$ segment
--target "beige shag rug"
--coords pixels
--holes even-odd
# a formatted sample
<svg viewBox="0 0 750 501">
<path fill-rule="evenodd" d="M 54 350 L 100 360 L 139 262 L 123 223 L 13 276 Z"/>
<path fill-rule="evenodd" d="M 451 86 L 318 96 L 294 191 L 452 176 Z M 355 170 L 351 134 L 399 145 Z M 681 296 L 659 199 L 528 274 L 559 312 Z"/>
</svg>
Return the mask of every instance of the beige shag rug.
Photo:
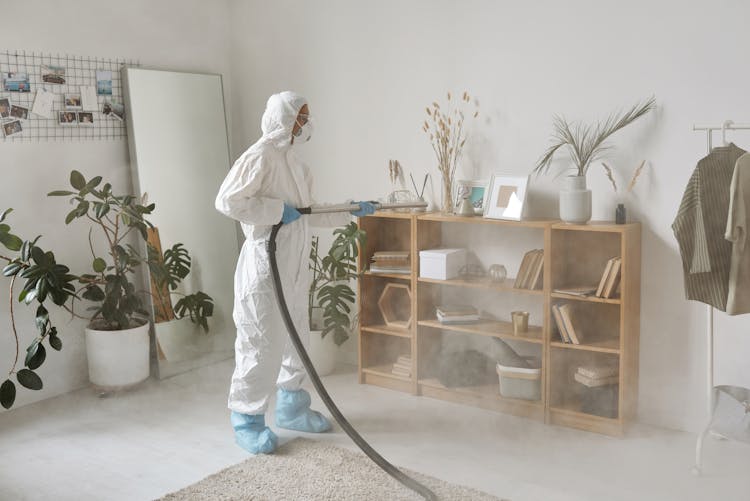
<svg viewBox="0 0 750 501">
<path fill-rule="evenodd" d="M 323 500 L 330 501 L 375 500 L 390 501 L 415 501 L 423 498 L 403 486 L 384 472 L 362 453 L 349 451 L 324 443 L 302 438 L 297 438 L 283 445 L 272 455 L 253 456 L 241 463 L 223 470 L 177 492 L 166 495 L 160 501 L 204 500 L 303 501 Z M 442 500 L 498 501 L 498 498 L 470 488 L 452 484 L 424 475 L 407 470 L 402 470 L 431 489 Z"/>
</svg>

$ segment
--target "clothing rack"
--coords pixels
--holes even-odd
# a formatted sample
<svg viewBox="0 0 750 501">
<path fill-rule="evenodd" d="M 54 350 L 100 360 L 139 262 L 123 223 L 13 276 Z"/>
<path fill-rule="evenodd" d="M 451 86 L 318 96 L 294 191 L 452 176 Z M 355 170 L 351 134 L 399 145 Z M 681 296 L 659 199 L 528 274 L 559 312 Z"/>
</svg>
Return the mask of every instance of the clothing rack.
<svg viewBox="0 0 750 501">
<path fill-rule="evenodd" d="M 714 309 L 711 305 L 707 305 L 707 401 L 708 415 L 710 416 L 713 410 L 714 365 Z M 727 145 L 726 136 L 726 131 L 731 130 L 750 130 L 750 123 L 740 124 L 736 124 L 731 120 L 727 120 L 719 125 L 703 125 L 693 124 L 693 131 L 706 131 L 707 143 L 707 154 L 710 154 L 713 148 L 713 131 L 721 131 L 723 144 Z"/>
</svg>

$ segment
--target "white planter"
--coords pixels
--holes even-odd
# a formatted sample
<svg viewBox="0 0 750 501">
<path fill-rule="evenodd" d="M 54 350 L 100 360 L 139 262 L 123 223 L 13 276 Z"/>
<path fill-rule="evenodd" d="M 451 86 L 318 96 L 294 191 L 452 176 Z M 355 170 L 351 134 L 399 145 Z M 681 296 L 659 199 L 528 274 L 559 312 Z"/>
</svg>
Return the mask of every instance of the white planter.
<svg viewBox="0 0 750 501">
<path fill-rule="evenodd" d="M 328 333 L 324 339 L 321 335 L 323 331 L 311 331 L 308 347 L 308 353 L 319 376 L 323 376 L 331 374 L 335 368 L 336 356 L 338 349 L 334 341 L 334 333 Z"/>
<path fill-rule="evenodd" d="M 560 192 L 559 197 L 559 203 L 560 219 L 566 223 L 577 224 L 585 224 L 591 219 L 592 207 L 592 195 L 590 190 L 586 189 L 586 180 L 585 176 L 568 176 L 563 179 L 563 187 Z"/>
<path fill-rule="evenodd" d="M 117 331 L 104 331 L 86 328 L 86 346 L 88 361 L 89 378 L 91 383 L 102 390 L 112 390 L 123 389 L 138 384 L 149 377 L 149 322 L 141 326 L 129 329 Z"/>
</svg>

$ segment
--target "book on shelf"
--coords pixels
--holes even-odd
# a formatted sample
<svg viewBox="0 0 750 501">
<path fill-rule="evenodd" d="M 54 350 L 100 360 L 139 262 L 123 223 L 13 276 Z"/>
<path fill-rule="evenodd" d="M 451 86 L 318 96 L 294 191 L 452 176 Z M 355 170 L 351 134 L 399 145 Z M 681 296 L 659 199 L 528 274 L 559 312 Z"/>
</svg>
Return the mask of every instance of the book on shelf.
<svg viewBox="0 0 750 501">
<path fill-rule="evenodd" d="M 570 343 L 571 341 L 567 334 L 563 320 L 559 310 L 559 306 L 555 304 L 552 307 L 553 316 L 559 332 L 561 340 L 565 343 Z"/>
<path fill-rule="evenodd" d="M 593 365 L 583 366 L 578 367 L 577 372 L 578 373 L 586 377 L 593 379 L 599 379 L 617 376 L 619 372 L 617 365 L 611 364 L 606 365 L 601 365 L 597 366 Z"/>
<path fill-rule="evenodd" d="M 580 287 L 574 287 L 555 289 L 552 291 L 555 293 L 564 294 L 574 296 L 582 297 L 586 297 L 594 295 L 597 290 L 597 287 L 587 286 L 582 286 Z"/>
<path fill-rule="evenodd" d="M 406 274 L 411 274 L 411 268 L 409 265 L 401 266 L 397 266 L 377 264 L 371 264 L 369 269 L 371 273 L 383 273 Z"/>
<path fill-rule="evenodd" d="M 467 305 L 441 305 L 436 307 L 437 314 L 445 316 L 454 316 L 477 315 L 478 311 L 475 307 Z"/>
<path fill-rule="evenodd" d="M 613 262 L 612 267 L 610 271 L 610 275 L 605 286 L 602 298 L 611 298 L 619 284 L 620 278 L 621 262 L 621 258 L 617 257 Z"/>
<path fill-rule="evenodd" d="M 411 377 L 411 371 L 409 370 L 404 370 L 400 368 L 399 368 L 394 365 L 393 369 L 392 370 L 392 374 L 402 377 L 407 377 L 407 378 Z"/>
<path fill-rule="evenodd" d="M 480 317 L 478 314 L 474 315 L 468 315 L 448 316 L 442 315 L 438 313 L 437 316 L 438 321 L 443 324 L 469 324 L 476 323 L 480 321 Z"/>
<path fill-rule="evenodd" d="M 620 383 L 619 382 L 619 375 L 603 378 L 590 378 L 578 372 L 574 373 L 574 379 L 578 382 L 588 387 L 593 387 L 606 386 Z"/>
<path fill-rule="evenodd" d="M 544 256 L 544 251 L 540 249 L 541 250 L 537 250 L 537 259 L 536 259 L 530 281 L 528 283 L 526 288 L 533 290 L 537 290 L 542 288 L 543 280 Z"/>
<path fill-rule="evenodd" d="M 400 261 L 408 261 L 410 258 L 410 251 L 377 251 L 373 253 L 372 260 L 377 261 L 395 260 Z"/>
<path fill-rule="evenodd" d="M 566 304 L 559 305 L 559 312 L 562 318 L 566 333 L 572 344 L 581 344 L 582 339 L 580 329 L 578 330 L 574 327 L 573 316 L 573 310 L 572 305 L 566 303 Z"/>
<path fill-rule="evenodd" d="M 526 252 L 520 266 L 518 274 L 514 283 L 514 288 L 525 289 L 533 289 L 540 288 L 543 280 L 543 249 L 536 249 Z"/>
</svg>

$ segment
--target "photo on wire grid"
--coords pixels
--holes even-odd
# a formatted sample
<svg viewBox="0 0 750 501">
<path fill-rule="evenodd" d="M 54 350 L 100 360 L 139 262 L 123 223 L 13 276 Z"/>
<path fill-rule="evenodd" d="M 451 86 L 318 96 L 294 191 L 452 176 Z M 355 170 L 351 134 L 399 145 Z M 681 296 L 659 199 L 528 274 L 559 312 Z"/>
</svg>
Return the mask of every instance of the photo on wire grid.
<svg viewBox="0 0 750 501">
<path fill-rule="evenodd" d="M 10 113 L 11 117 L 25 120 L 28 119 L 29 112 L 28 108 L 16 105 L 12 105 Z"/>
<path fill-rule="evenodd" d="M 97 90 L 97 95 L 112 95 L 112 71 L 106 70 L 96 70 Z"/>
<path fill-rule="evenodd" d="M 64 105 L 66 110 L 78 110 L 82 109 L 82 102 L 80 93 L 66 93 L 64 96 Z"/>
<path fill-rule="evenodd" d="M 122 121 L 124 120 L 124 105 L 116 100 L 105 100 L 102 109 L 103 114 L 112 118 Z"/>
<path fill-rule="evenodd" d="M 71 111 L 59 111 L 58 114 L 58 123 L 63 126 L 77 125 L 77 117 L 75 112 Z"/>
<path fill-rule="evenodd" d="M 12 72 L 10 73 L 4 73 L 4 90 L 14 92 L 30 92 L 30 85 L 28 75 L 25 73 Z"/>
<path fill-rule="evenodd" d="M 6 122 L 2 124 L 3 132 L 6 138 L 12 136 L 22 133 L 22 126 L 20 120 L 14 120 L 12 121 Z"/>
<path fill-rule="evenodd" d="M 42 81 L 46 83 L 55 84 L 65 84 L 65 68 L 60 66 L 56 66 L 48 64 L 41 64 L 41 71 Z"/>
<path fill-rule="evenodd" d="M 78 112 L 77 115 L 78 124 L 81 126 L 94 126 L 94 117 L 92 112 Z"/>
<path fill-rule="evenodd" d="M 8 98 L 0 98 L 0 118 L 9 118 L 10 116 L 10 110 L 11 106 L 10 101 Z"/>
</svg>

